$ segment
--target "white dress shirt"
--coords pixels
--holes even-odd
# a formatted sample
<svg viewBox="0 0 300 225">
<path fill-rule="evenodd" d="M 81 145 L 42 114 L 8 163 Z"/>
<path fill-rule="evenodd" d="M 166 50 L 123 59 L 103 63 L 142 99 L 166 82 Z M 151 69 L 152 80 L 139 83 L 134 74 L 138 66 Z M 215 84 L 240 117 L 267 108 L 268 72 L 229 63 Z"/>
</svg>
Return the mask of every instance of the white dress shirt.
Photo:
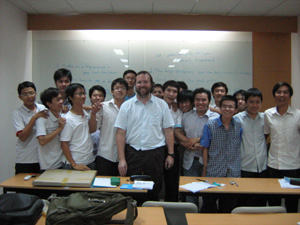
<svg viewBox="0 0 300 225">
<path fill-rule="evenodd" d="M 271 140 L 271 145 L 269 151 L 268 162 L 268 166 L 274 169 L 283 170 L 292 170 L 300 168 L 300 111 L 290 106 L 289 105 L 287 112 L 281 116 L 277 111 L 276 107 L 269 109 L 265 111 L 264 124 L 264 134 L 270 134 Z"/>
</svg>

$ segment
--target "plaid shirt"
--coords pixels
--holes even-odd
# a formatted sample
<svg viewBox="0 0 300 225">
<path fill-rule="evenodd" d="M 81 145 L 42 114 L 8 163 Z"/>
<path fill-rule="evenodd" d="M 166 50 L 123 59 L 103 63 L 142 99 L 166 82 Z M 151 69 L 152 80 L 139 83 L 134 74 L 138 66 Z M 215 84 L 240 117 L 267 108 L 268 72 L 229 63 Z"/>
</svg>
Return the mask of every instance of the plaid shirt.
<svg viewBox="0 0 300 225">
<path fill-rule="evenodd" d="M 206 148 L 209 148 L 208 151 L 207 177 L 240 177 L 241 173 L 241 149 L 240 151 L 242 136 L 242 125 L 240 121 L 236 119 L 232 119 L 228 130 L 226 130 L 221 120 L 221 115 L 219 118 L 212 120 L 208 121 L 204 128 L 204 132 L 201 141 L 201 145 Z"/>
</svg>

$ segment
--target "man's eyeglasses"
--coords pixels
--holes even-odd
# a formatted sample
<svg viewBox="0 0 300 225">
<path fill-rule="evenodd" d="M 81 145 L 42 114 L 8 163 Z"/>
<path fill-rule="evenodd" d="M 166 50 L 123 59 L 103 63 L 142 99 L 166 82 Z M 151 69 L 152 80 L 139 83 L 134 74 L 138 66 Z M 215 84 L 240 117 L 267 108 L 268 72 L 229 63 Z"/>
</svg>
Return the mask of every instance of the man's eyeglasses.
<svg viewBox="0 0 300 225">
<path fill-rule="evenodd" d="M 33 92 L 30 92 L 26 93 L 20 94 L 21 97 L 26 97 L 30 96 L 30 97 L 35 95 L 37 93 Z"/>
<path fill-rule="evenodd" d="M 76 92 L 74 94 L 79 96 L 82 97 L 80 96 L 85 96 L 86 94 L 86 92 Z"/>
<path fill-rule="evenodd" d="M 121 90 L 122 91 L 126 90 L 126 87 L 115 87 L 114 90 L 117 91 Z"/>
</svg>

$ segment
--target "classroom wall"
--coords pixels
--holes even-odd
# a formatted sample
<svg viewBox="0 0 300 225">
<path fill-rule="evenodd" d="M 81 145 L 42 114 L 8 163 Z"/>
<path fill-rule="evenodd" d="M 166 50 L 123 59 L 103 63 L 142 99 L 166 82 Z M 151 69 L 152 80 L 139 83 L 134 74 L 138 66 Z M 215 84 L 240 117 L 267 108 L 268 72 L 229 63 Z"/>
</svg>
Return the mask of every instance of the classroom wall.
<svg viewBox="0 0 300 225">
<path fill-rule="evenodd" d="M 32 32 L 27 30 L 27 14 L 21 11 L 7 1 L 0 1 L 0 80 L 0 125 L 0 150 L 1 154 L 0 159 L 0 182 L 1 182 L 14 175 L 15 149 L 16 138 L 12 123 L 12 111 L 21 105 L 21 101 L 17 97 L 17 92 L 16 90 L 17 84 L 25 80 L 32 80 L 31 70 L 32 72 Z"/>
<path fill-rule="evenodd" d="M 298 18 L 298 32 L 296 33 L 292 33 L 292 68 L 291 66 L 292 72 L 292 77 L 291 77 L 293 89 L 294 89 L 294 94 L 292 100 L 292 105 L 295 107 L 300 108 L 300 15 Z"/>
</svg>

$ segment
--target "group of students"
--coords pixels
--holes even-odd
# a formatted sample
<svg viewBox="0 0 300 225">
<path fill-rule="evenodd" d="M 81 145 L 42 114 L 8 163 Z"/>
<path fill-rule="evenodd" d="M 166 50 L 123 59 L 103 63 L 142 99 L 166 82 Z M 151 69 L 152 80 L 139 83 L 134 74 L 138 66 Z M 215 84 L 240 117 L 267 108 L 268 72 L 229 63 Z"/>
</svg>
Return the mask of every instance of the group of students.
<svg viewBox="0 0 300 225">
<path fill-rule="evenodd" d="M 216 82 L 210 90 L 203 88 L 198 88 L 193 91 L 188 90 L 184 82 L 167 81 L 162 85 L 154 83 L 151 75 L 146 71 L 136 72 L 132 70 L 125 71 L 122 78 L 115 79 L 110 86 L 113 98 L 109 101 L 105 101 L 106 93 L 105 89 L 97 84 L 89 90 L 91 106 L 85 106 L 86 90 L 82 84 L 72 82 L 71 72 L 66 69 L 59 69 L 54 73 L 55 88 L 49 88 L 41 93 L 41 104 L 36 103 L 36 89 L 33 83 L 28 81 L 18 84 L 18 94 L 24 105 L 13 112 L 14 124 L 18 140 L 17 144 L 16 173 L 37 173 L 49 169 L 73 169 L 82 170 L 97 169 L 98 175 L 117 176 L 131 175 L 149 171 L 156 182 L 154 195 L 149 195 L 152 200 L 157 200 L 163 177 L 165 186 L 164 201 L 178 201 L 179 176 L 236 177 L 264 177 L 281 178 L 285 176 L 292 177 L 299 177 L 300 159 L 300 111 L 288 105 L 293 94 L 293 88 L 286 82 L 280 82 L 275 85 L 272 92 L 277 106 L 260 113 L 263 100 L 262 92 L 255 88 L 237 91 L 234 95 L 228 95 L 228 87 L 222 82 Z M 245 196 L 235 198 L 228 196 L 204 195 L 201 212 L 229 212 L 238 205 L 257 206 L 281 204 L 281 199 L 274 197 L 269 199 L 259 196 L 252 198 Z M 298 199 L 286 197 L 285 204 L 288 212 L 298 212 Z M 153 163 L 150 159 L 152 152 L 161 152 L 165 151 L 158 161 L 156 154 Z M 270 134 L 270 148 L 267 152 L 266 139 Z M 198 203 L 197 197 L 189 197 L 187 201 Z M 152 110 L 157 104 L 161 109 Z M 152 133 L 148 133 L 147 129 L 154 129 Z M 147 164 L 148 168 L 139 169 Z M 144 141 L 153 140 L 150 144 Z M 214 104 L 210 103 L 213 96 Z M 157 170 L 161 166 L 165 168 Z"/>
</svg>

